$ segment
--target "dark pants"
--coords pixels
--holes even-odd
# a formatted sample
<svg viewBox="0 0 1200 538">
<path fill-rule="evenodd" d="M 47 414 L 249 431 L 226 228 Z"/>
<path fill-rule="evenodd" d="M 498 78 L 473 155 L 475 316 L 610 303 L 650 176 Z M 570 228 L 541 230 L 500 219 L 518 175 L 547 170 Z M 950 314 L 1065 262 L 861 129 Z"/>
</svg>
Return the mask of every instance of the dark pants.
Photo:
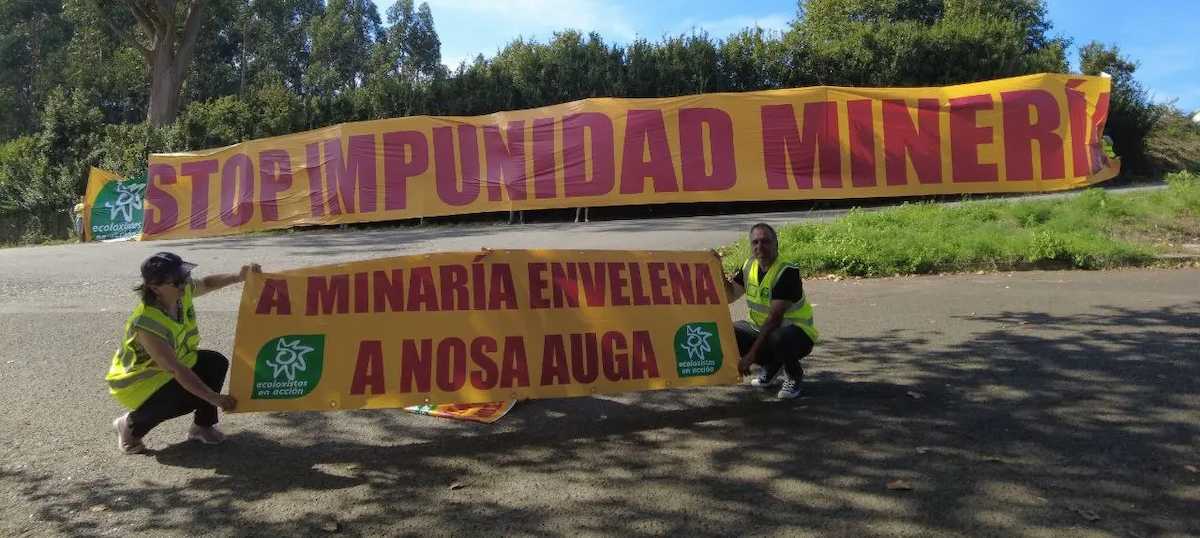
<svg viewBox="0 0 1200 538">
<path fill-rule="evenodd" d="M 141 437 L 162 422 L 194 411 L 194 423 L 199 426 L 210 427 L 218 423 L 218 415 L 216 407 L 189 392 L 173 379 L 154 393 L 137 409 L 129 413 L 129 425 L 135 437 Z M 192 370 L 213 391 L 220 393 L 230 362 L 220 353 L 209 350 L 199 350 L 197 361 Z"/>
<path fill-rule="evenodd" d="M 791 379 L 800 382 L 804 376 L 800 360 L 810 354 L 813 348 L 813 342 L 801 328 L 793 325 L 779 327 L 772 332 L 760 348 L 755 361 L 765 369 L 769 377 L 773 377 L 782 366 Z M 745 355 L 759 336 L 759 330 L 748 321 L 740 320 L 734 324 L 735 334 L 740 354 Z"/>
</svg>

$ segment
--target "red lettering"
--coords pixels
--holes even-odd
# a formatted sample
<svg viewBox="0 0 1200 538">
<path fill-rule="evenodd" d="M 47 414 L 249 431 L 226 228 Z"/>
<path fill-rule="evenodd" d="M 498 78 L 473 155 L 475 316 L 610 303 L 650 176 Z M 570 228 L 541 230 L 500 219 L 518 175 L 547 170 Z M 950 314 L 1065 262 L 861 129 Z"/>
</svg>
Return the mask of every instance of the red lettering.
<svg viewBox="0 0 1200 538">
<path fill-rule="evenodd" d="M 251 159 L 244 154 L 239 153 L 229 158 L 226 162 L 222 171 L 221 194 L 221 209 L 220 218 L 224 224 L 230 227 L 238 227 L 248 222 L 254 214 L 253 167 Z"/>
<path fill-rule="evenodd" d="M 1006 176 L 1008 180 L 1033 180 L 1033 141 L 1037 140 L 1041 166 L 1041 179 L 1062 179 L 1065 175 L 1065 167 L 1062 137 L 1055 132 L 1060 127 L 1061 119 L 1057 100 L 1045 89 L 1002 92 Z M 1036 121 L 1031 118 L 1030 110 L 1035 111 Z"/>
<path fill-rule="evenodd" d="M 736 182 L 735 147 L 733 141 L 732 119 L 725 111 L 714 108 L 684 108 L 679 111 L 679 123 L 682 182 L 684 191 L 716 191 L 730 189 Z M 704 145 L 704 133 L 707 127 L 709 145 Z"/>
<path fill-rule="evenodd" d="M 353 288 L 354 296 L 354 313 L 367 313 L 369 310 L 369 274 L 365 272 L 359 272 L 354 274 L 354 284 Z"/>
<path fill-rule="evenodd" d="M 1102 148 L 1102 138 L 1103 128 L 1107 118 L 1110 101 L 1110 93 L 1105 92 L 1100 94 L 1090 124 L 1091 133 L 1088 146 L 1090 150 L 1091 173 L 1095 173 L 1103 169 L 1108 160 Z"/>
<path fill-rule="evenodd" d="M 597 307 L 604 306 L 605 286 L 605 264 L 602 262 L 596 262 L 593 264 L 583 263 L 579 264 L 580 276 L 589 307 Z"/>
<path fill-rule="evenodd" d="M 278 221 L 278 200 L 279 194 L 290 189 L 293 181 L 290 157 L 286 150 L 267 150 L 259 153 L 261 205 L 262 217 L 264 222 Z"/>
<path fill-rule="evenodd" d="M 562 335 L 556 334 L 547 334 L 544 339 L 542 367 L 540 386 L 549 386 L 557 384 L 570 384 L 566 357 Z"/>
<path fill-rule="evenodd" d="M 445 392 L 455 392 L 463 388 L 467 380 L 467 366 L 466 345 L 460 338 L 450 337 L 440 341 L 437 347 L 437 362 L 436 375 L 438 388 Z"/>
<path fill-rule="evenodd" d="M 489 336 L 479 336 L 471 342 L 471 358 L 477 369 L 471 372 L 470 376 L 472 387 L 481 390 L 489 390 L 496 386 L 499 379 L 498 368 L 490 354 L 497 352 L 497 343 L 495 339 Z"/>
<path fill-rule="evenodd" d="M 877 180 L 875 172 L 874 120 L 872 111 L 873 101 L 869 99 L 847 101 L 847 107 L 851 161 L 851 182 L 854 187 L 873 187 L 877 185 Z"/>
<path fill-rule="evenodd" d="M 665 265 L 660 262 L 652 262 L 647 264 L 649 275 L 653 304 L 658 305 L 671 304 L 670 298 L 665 295 L 663 291 L 667 284 L 667 282 L 663 275 Z"/>
<path fill-rule="evenodd" d="M 583 334 L 574 333 L 570 335 L 571 341 L 571 370 L 574 378 L 578 383 L 587 384 L 593 383 L 599 375 L 599 364 L 597 340 L 596 334 L 591 332 Z"/>
<path fill-rule="evenodd" d="M 760 114 L 762 126 L 764 161 L 768 187 L 772 189 L 788 189 L 789 163 L 791 173 L 798 189 L 812 189 L 814 172 L 818 164 L 820 169 L 821 186 L 825 188 L 841 188 L 840 148 L 836 102 L 807 102 L 804 107 L 804 117 L 803 132 L 797 127 L 794 109 L 791 104 L 762 106 Z"/>
<path fill-rule="evenodd" d="M 625 293 L 625 289 L 628 284 L 628 280 L 623 274 L 627 269 L 624 263 L 607 263 L 609 279 L 609 284 L 611 292 L 611 306 L 625 306 L 630 304 L 630 299 Z"/>
<path fill-rule="evenodd" d="M 993 143 L 993 131 L 991 127 L 979 126 L 977 122 L 977 113 L 982 110 L 991 110 L 994 106 L 991 96 L 986 94 L 953 99 L 950 100 L 950 127 L 953 182 L 991 182 L 998 181 L 998 172 L 997 165 L 992 163 L 983 163 L 979 162 L 978 145 Z"/>
<path fill-rule="evenodd" d="M 653 349 L 652 340 L 648 331 L 641 330 L 632 332 L 633 353 L 632 360 L 632 379 L 655 378 L 659 377 L 659 372 L 657 366 L 657 360 Z"/>
<path fill-rule="evenodd" d="M 548 284 L 541 275 L 546 271 L 547 265 L 543 262 L 534 262 L 528 264 L 528 274 L 530 290 L 530 308 L 535 309 L 549 308 L 550 300 L 546 299 L 543 292 L 547 288 Z"/>
<path fill-rule="evenodd" d="M 177 200 L 168 192 L 162 189 L 159 185 L 170 185 L 175 184 L 177 180 L 174 167 L 163 164 L 156 164 L 149 167 L 149 178 L 145 195 L 146 209 L 144 215 L 144 231 L 146 235 L 151 236 L 167 232 L 177 225 L 179 217 L 179 209 Z"/>
<path fill-rule="evenodd" d="M 355 191 L 358 195 L 358 205 L 360 212 L 367 213 L 376 211 L 377 184 L 374 135 L 350 135 L 348 145 L 348 156 L 343 156 L 341 142 L 337 138 L 324 141 L 327 189 L 329 193 L 329 210 L 332 215 L 347 213 L 355 213 Z"/>
<path fill-rule="evenodd" d="M 485 268 L 483 264 L 475 262 L 472 266 L 472 281 L 474 284 L 472 291 L 473 299 L 473 309 L 485 309 L 487 306 L 486 297 L 486 287 Z"/>
<path fill-rule="evenodd" d="M 456 169 L 452 127 L 434 127 L 433 132 L 437 194 L 441 200 L 450 206 L 462 206 L 473 202 L 479 197 L 480 169 L 477 137 L 474 125 L 458 125 L 458 134 L 459 155 L 458 162 L 462 171 L 461 184 Z"/>
<path fill-rule="evenodd" d="M 698 263 L 695 267 L 695 292 L 696 304 L 725 304 L 720 299 L 714 279 L 708 264 Z"/>
<path fill-rule="evenodd" d="M 490 292 L 488 307 L 489 310 L 498 310 L 502 308 L 512 310 L 517 308 L 516 294 L 511 269 L 508 264 L 501 263 L 492 265 Z"/>
<path fill-rule="evenodd" d="M 508 122 L 507 129 L 508 144 L 506 144 L 497 125 L 488 125 L 483 127 L 483 133 L 487 164 L 487 185 L 489 201 L 499 201 L 501 197 L 501 185 L 505 186 L 509 200 L 525 200 L 527 196 L 526 188 L 525 135 L 524 120 Z"/>
<path fill-rule="evenodd" d="M 419 351 L 414 340 L 410 339 L 403 339 L 401 362 L 401 393 L 407 393 L 413 392 L 414 384 L 417 392 L 429 392 L 431 385 L 432 347 L 432 339 L 421 339 Z"/>
<path fill-rule="evenodd" d="M 407 208 L 407 182 L 409 178 L 420 175 L 428 169 L 429 149 L 425 135 L 418 131 L 398 131 L 383 134 L 385 198 L 384 203 L 386 210 L 399 210 Z"/>
<path fill-rule="evenodd" d="M 1089 175 L 1090 166 L 1087 143 L 1087 125 L 1086 108 L 1087 104 L 1085 93 L 1074 89 L 1084 84 L 1087 81 L 1080 79 L 1067 81 L 1066 88 L 1070 126 L 1074 176 L 1084 176 Z"/>
<path fill-rule="evenodd" d="M 468 280 L 466 268 L 460 265 L 447 265 L 439 267 L 440 283 L 440 289 L 443 311 L 470 310 L 468 299 Z"/>
<path fill-rule="evenodd" d="M 266 278 L 256 309 L 256 314 L 261 315 L 267 315 L 271 314 L 280 315 L 291 315 L 290 297 L 286 280 L 282 279 Z"/>
<path fill-rule="evenodd" d="M 392 269 L 390 280 L 386 271 L 377 271 L 373 272 L 374 312 L 403 311 L 403 288 L 402 269 Z"/>
<path fill-rule="evenodd" d="M 619 381 L 629 378 L 628 354 L 624 352 L 627 344 L 624 335 L 616 331 L 608 331 L 601 338 L 601 362 L 605 377 L 610 381 Z"/>
<path fill-rule="evenodd" d="M 632 301 L 634 305 L 648 305 L 651 303 L 650 298 L 644 291 L 640 268 L 638 263 L 630 263 L 629 266 Z"/>
<path fill-rule="evenodd" d="M 529 383 L 529 378 L 526 354 L 523 337 L 518 336 L 509 336 L 505 339 L 503 360 L 500 377 L 500 388 L 510 388 L 516 386 L 527 387 Z"/>
<path fill-rule="evenodd" d="M 557 197 L 557 168 L 555 146 L 555 120 L 551 118 L 539 118 L 534 120 L 532 137 L 533 141 L 534 183 L 535 197 L 540 199 Z"/>
<path fill-rule="evenodd" d="M 674 304 L 695 304 L 692 284 L 693 283 L 690 266 L 673 263 L 667 263 L 668 274 L 672 290 Z"/>
<path fill-rule="evenodd" d="M 554 262 L 551 266 L 551 277 L 553 284 L 553 308 L 569 307 L 574 308 L 579 307 L 579 297 L 576 264 L 571 262 L 565 264 Z"/>
<path fill-rule="evenodd" d="M 408 311 L 438 311 L 437 291 L 435 287 L 431 268 L 427 266 L 415 267 L 410 270 L 410 283 L 407 307 Z"/>
<path fill-rule="evenodd" d="M 349 309 L 349 279 L 347 274 L 328 276 L 309 276 L 307 282 L 307 296 L 306 315 L 309 316 L 347 313 Z"/>
<path fill-rule="evenodd" d="M 385 384 L 383 363 L 382 346 L 381 342 L 377 340 L 370 340 L 360 342 L 355 369 L 349 394 L 356 395 L 364 395 L 368 386 L 371 390 L 371 394 L 383 394 L 385 390 Z"/>
<path fill-rule="evenodd" d="M 190 229 L 199 230 L 207 228 L 209 200 L 209 181 L 210 175 L 216 173 L 218 169 L 218 163 L 216 159 L 202 161 L 186 162 L 181 165 L 181 175 L 191 177 L 192 190 L 190 224 Z"/>
<path fill-rule="evenodd" d="M 624 143 L 620 193 L 625 194 L 636 194 L 644 192 L 646 177 L 653 181 L 654 192 L 677 192 L 678 188 L 671 150 L 668 142 L 662 110 L 629 110 L 627 114 L 626 129 Z M 649 160 L 644 160 L 648 146 Z"/>
<path fill-rule="evenodd" d="M 883 102 L 883 125 L 886 179 L 888 185 L 907 185 L 907 163 L 910 158 L 919 181 L 924 184 L 935 184 L 942 182 L 939 117 L 938 113 L 939 104 L 937 99 L 919 99 L 917 105 L 917 125 L 914 124 L 908 108 L 904 100 L 890 99 Z"/>
<path fill-rule="evenodd" d="M 569 115 L 563 118 L 563 141 L 564 193 L 567 197 L 590 196 L 598 196 L 610 193 L 614 185 L 614 166 L 615 159 L 612 121 L 603 113 L 587 112 Z M 585 156 L 585 129 L 590 130 L 591 146 L 591 160 Z M 586 164 L 591 162 L 592 172 L 591 179 L 586 176 Z"/>
</svg>

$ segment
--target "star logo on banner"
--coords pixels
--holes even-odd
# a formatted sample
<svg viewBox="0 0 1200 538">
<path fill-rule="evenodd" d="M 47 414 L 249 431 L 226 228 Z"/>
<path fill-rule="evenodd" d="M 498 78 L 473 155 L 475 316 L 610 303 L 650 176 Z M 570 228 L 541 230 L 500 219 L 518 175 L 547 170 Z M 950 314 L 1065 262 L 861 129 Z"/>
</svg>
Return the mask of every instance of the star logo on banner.
<svg viewBox="0 0 1200 538">
<path fill-rule="evenodd" d="M 132 222 L 133 218 L 133 211 L 136 209 L 140 210 L 143 206 L 143 200 L 141 193 L 145 186 L 141 184 L 133 184 L 119 183 L 116 185 L 117 199 L 115 202 L 105 202 L 105 207 L 109 209 L 110 220 L 115 220 L 119 216 L 127 223 Z"/>
<path fill-rule="evenodd" d="M 710 353 L 712 349 L 709 342 L 712 333 L 704 330 L 703 326 L 686 326 L 686 341 L 683 345 L 687 352 L 689 358 L 699 359 L 703 359 Z"/>
<path fill-rule="evenodd" d="M 276 354 L 273 360 L 266 361 L 266 365 L 273 369 L 273 378 L 278 380 L 281 374 L 285 376 L 288 381 L 294 381 L 297 373 L 307 370 L 306 355 L 314 350 L 314 348 L 302 345 L 299 338 L 289 342 L 281 337 L 277 342 L 276 349 Z"/>
</svg>

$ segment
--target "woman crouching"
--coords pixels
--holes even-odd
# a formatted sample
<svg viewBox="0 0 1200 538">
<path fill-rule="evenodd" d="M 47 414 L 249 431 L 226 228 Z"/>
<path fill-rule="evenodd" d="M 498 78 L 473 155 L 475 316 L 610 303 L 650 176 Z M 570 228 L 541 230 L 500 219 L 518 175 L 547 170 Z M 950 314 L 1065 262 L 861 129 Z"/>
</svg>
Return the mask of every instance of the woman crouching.
<svg viewBox="0 0 1200 538">
<path fill-rule="evenodd" d="M 262 272 L 258 264 L 244 265 L 239 273 L 210 275 L 200 279 L 191 279 L 190 272 L 196 266 L 169 252 L 159 252 L 141 264 L 142 283 L 134 289 L 141 294 L 141 301 L 126 322 L 122 339 L 106 377 L 110 392 L 116 400 L 131 411 L 114 420 L 119 449 L 129 455 L 146 450 L 141 438 L 163 421 L 194 412 L 194 421 L 186 437 L 207 444 L 218 444 L 226 438 L 217 428 L 218 407 L 227 412 L 234 409 L 237 402 L 232 396 L 220 394 L 230 362 L 218 352 L 199 349 L 199 335 L 193 299 L 214 290 L 244 281 L 248 272 Z"/>
</svg>

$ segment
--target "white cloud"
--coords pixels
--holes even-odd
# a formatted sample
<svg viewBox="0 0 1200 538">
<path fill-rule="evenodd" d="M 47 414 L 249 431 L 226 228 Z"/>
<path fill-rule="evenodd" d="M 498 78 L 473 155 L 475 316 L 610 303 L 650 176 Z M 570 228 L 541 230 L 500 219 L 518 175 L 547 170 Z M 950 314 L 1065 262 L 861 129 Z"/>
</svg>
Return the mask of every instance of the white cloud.
<svg viewBox="0 0 1200 538">
<path fill-rule="evenodd" d="M 757 26 L 769 31 L 783 31 L 787 30 L 792 17 L 786 14 L 775 13 L 761 16 L 738 15 L 715 20 L 699 21 L 692 19 L 685 19 L 677 28 L 677 33 L 688 33 L 694 29 L 700 29 L 705 30 L 713 40 L 723 39 L 746 28 Z"/>
</svg>

